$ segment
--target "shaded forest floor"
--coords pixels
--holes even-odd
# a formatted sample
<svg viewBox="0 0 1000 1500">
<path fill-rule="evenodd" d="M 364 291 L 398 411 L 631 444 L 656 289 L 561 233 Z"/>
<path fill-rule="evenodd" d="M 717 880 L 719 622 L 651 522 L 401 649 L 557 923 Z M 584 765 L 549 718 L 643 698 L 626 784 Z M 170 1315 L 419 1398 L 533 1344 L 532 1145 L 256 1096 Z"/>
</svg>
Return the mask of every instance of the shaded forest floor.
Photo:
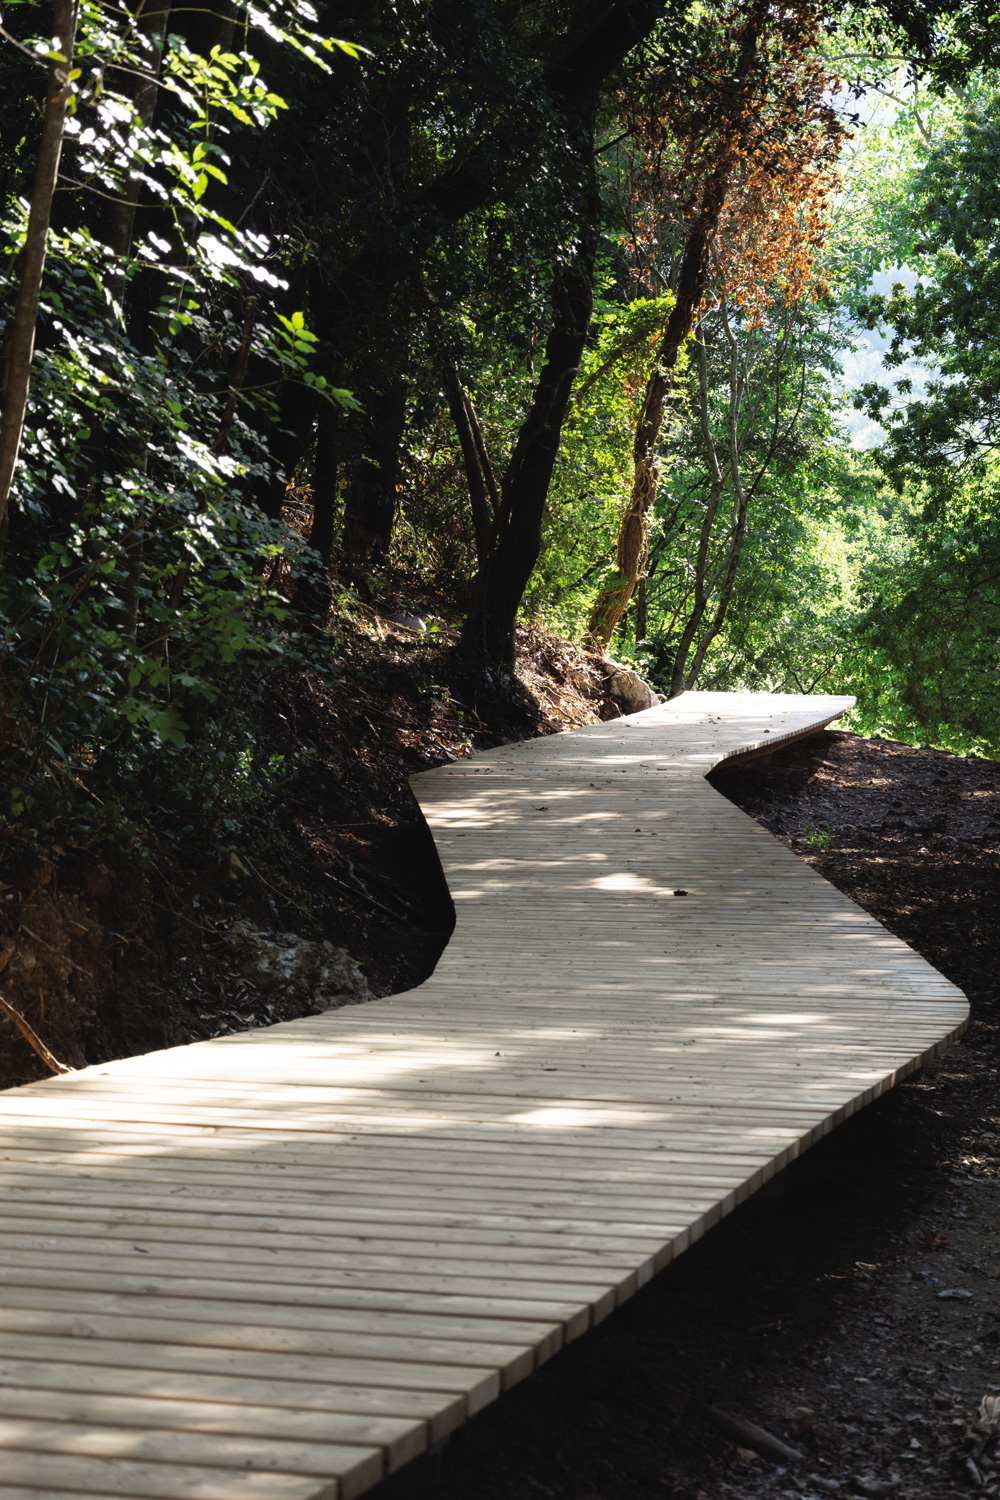
<svg viewBox="0 0 1000 1500">
<path fill-rule="evenodd" d="M 408 1479 L 406 1486 L 436 1500 L 819 1500 L 828 1496 L 933 1500 L 1000 1493 L 998 1443 L 973 1428 L 983 1395 L 1000 1396 L 1000 1109 L 997 1047 L 1000 1006 L 1000 764 L 828 732 L 756 762 L 715 772 L 713 783 L 967 991 L 975 1019 L 961 1044 L 833 1133 L 702 1240 L 613 1317 L 454 1437 L 436 1462 Z M 799 1464 L 772 1463 L 727 1440 L 698 1409 L 710 1402 L 757 1424 L 802 1452 Z"/>
</svg>

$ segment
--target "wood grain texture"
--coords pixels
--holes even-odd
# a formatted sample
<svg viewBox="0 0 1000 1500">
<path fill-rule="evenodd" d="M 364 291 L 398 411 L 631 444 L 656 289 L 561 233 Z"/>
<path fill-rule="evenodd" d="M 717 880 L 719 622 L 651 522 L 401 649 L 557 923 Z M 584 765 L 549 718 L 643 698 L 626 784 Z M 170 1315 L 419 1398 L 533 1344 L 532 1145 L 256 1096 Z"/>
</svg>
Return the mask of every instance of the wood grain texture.
<svg viewBox="0 0 1000 1500">
<path fill-rule="evenodd" d="M 812 734 L 849 707 L 849 699 L 689 694 L 664 706 L 611 723 L 499 749 L 413 779 L 456 903 L 457 930 L 432 979 L 407 994 L 249 1033 L 86 1069 L 0 1095 L 0 1499 L 111 1495 L 182 1500 L 352 1500 L 447 1433 L 603 1317 L 804 1149 L 952 1041 L 966 1025 L 967 1004 L 952 985 L 712 789 L 703 776 L 721 760 Z"/>
</svg>

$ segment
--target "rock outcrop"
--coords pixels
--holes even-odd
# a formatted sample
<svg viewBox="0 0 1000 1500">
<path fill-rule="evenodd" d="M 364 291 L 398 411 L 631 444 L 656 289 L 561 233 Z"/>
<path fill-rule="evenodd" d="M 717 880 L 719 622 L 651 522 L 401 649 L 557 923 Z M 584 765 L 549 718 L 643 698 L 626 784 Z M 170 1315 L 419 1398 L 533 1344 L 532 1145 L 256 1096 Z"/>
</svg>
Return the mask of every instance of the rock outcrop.
<svg viewBox="0 0 1000 1500">
<path fill-rule="evenodd" d="M 660 700 L 655 691 L 631 668 L 616 666 L 609 684 L 609 692 L 627 713 L 639 712 L 657 706 Z"/>
<path fill-rule="evenodd" d="M 293 934 L 267 934 L 246 923 L 235 923 L 226 935 L 238 968 L 243 978 L 258 991 L 263 999 L 286 1004 L 290 1001 L 311 1000 L 315 1012 L 366 1002 L 373 998 L 364 975 L 345 949 L 336 947 L 328 941 L 309 940 Z"/>
</svg>

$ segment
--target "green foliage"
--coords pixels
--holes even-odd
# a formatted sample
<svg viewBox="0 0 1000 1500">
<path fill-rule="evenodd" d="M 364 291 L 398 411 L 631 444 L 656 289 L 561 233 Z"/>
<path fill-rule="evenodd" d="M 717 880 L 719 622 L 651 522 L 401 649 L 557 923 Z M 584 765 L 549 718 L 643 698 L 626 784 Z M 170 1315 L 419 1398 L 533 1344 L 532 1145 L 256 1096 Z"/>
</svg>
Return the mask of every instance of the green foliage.
<svg viewBox="0 0 1000 1500">
<path fill-rule="evenodd" d="M 886 668 L 889 692 L 875 684 L 866 710 L 870 718 L 880 714 L 890 728 L 913 726 L 929 741 L 958 749 L 996 752 L 1000 744 L 1000 701 L 996 690 L 1000 669 L 1000 532 L 994 504 L 1000 475 L 995 465 L 985 492 L 973 479 L 957 483 L 946 512 L 936 508 L 933 526 L 921 512 L 911 519 L 909 546 L 897 563 L 871 576 L 873 600 L 862 624 L 860 640 Z"/>
<path fill-rule="evenodd" d="M 895 216 L 896 258 L 921 274 L 912 291 L 899 282 L 890 296 L 870 297 L 862 309 L 871 325 L 887 322 L 894 330 L 887 364 L 900 364 L 911 352 L 934 368 L 924 397 L 893 403 L 889 389 L 870 383 L 864 390 L 871 414 L 889 428 L 885 464 L 898 483 L 926 480 L 936 489 L 949 491 L 955 464 L 972 462 L 1000 449 L 1000 224 L 996 185 L 996 164 L 1000 143 L 1000 94 L 979 90 L 968 106 L 945 117 L 908 174 L 905 194 Z M 897 383 L 897 394 L 909 397 L 909 386 Z"/>
<path fill-rule="evenodd" d="M 1000 350 L 993 270 L 998 259 L 992 98 L 988 86 L 972 81 L 974 108 L 953 98 L 921 99 L 863 135 L 848 181 L 846 214 L 828 257 L 828 279 L 843 312 L 827 329 L 826 344 L 810 348 L 802 429 L 808 441 L 773 477 L 751 521 L 727 624 L 710 652 L 700 679 L 702 686 L 854 693 L 859 702 L 848 723 L 860 732 L 940 745 L 964 753 L 999 754 L 997 581 L 1000 577 L 995 366 Z M 889 428 L 885 448 L 853 454 L 836 425 L 835 401 L 820 377 L 837 366 L 852 337 L 851 316 L 874 321 L 876 315 L 896 327 L 888 367 L 916 355 L 933 370 L 925 395 L 916 398 L 905 381 L 894 393 L 868 388 L 869 411 Z M 901 283 L 890 297 L 872 293 L 872 275 L 899 267 L 922 277 L 911 293 Z"/>
<path fill-rule="evenodd" d="M 632 456 L 637 408 L 674 297 L 668 294 L 658 298 L 637 298 L 623 304 L 608 297 L 599 300 L 593 337 L 583 361 L 547 505 L 545 551 L 525 594 L 525 613 L 539 614 L 574 637 L 582 632 L 602 582 L 612 569 L 616 533 L 632 480 Z"/>
<path fill-rule="evenodd" d="M 356 403 L 313 371 L 316 341 L 300 310 L 283 317 L 261 305 L 256 288 L 282 288 L 269 238 L 231 220 L 220 197 L 231 165 L 228 143 L 271 126 L 286 104 L 264 81 L 259 57 L 214 45 L 201 54 L 181 35 L 166 37 L 162 57 L 129 15 L 87 1 L 81 9 L 75 104 L 63 153 L 68 195 L 52 224 L 31 395 L 14 492 L 6 571 L 0 582 L 0 734 L 11 778 L 10 816 L 55 814 L 89 798 L 81 784 L 138 776 L 146 759 L 187 743 L 192 725 L 226 689 L 226 673 L 247 657 L 281 654 L 286 601 L 269 582 L 279 559 L 296 560 L 302 539 L 252 505 L 247 488 L 265 468 L 260 426 L 272 410 L 279 380 L 299 382 L 343 407 Z M 34 123 L 19 116 L 3 120 L 5 149 L 17 166 L 1 208 L 5 236 L 2 295 L 8 309 L 15 292 L 33 159 Z M 305 25 L 309 7 L 264 7 L 245 10 L 243 23 L 314 61 L 339 46 Z M 159 78 L 160 105 L 150 117 L 130 79 Z M 265 365 L 271 377 L 249 386 L 242 377 L 248 361 Z M 27 51 L 45 52 L 28 37 Z"/>
</svg>

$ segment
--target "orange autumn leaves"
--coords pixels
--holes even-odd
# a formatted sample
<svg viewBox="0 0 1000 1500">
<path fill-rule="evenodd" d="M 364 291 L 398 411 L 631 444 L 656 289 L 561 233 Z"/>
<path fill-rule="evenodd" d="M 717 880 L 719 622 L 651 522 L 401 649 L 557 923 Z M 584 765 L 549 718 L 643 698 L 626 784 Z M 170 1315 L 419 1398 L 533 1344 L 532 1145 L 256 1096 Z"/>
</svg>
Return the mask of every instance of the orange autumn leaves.
<svg viewBox="0 0 1000 1500">
<path fill-rule="evenodd" d="M 759 324 L 777 296 L 787 304 L 824 293 L 815 262 L 827 230 L 830 200 L 839 187 L 836 161 L 848 131 L 831 104 L 840 82 L 819 57 L 819 7 L 810 0 L 789 0 L 766 4 L 722 0 L 698 23 L 683 69 L 655 70 L 626 110 L 626 122 L 639 153 L 632 172 L 633 220 L 629 237 L 639 280 L 655 285 L 654 269 L 667 244 L 683 240 L 711 194 L 723 181 L 725 202 L 712 243 L 712 297 L 725 296 L 741 309 L 750 325 Z"/>
</svg>

